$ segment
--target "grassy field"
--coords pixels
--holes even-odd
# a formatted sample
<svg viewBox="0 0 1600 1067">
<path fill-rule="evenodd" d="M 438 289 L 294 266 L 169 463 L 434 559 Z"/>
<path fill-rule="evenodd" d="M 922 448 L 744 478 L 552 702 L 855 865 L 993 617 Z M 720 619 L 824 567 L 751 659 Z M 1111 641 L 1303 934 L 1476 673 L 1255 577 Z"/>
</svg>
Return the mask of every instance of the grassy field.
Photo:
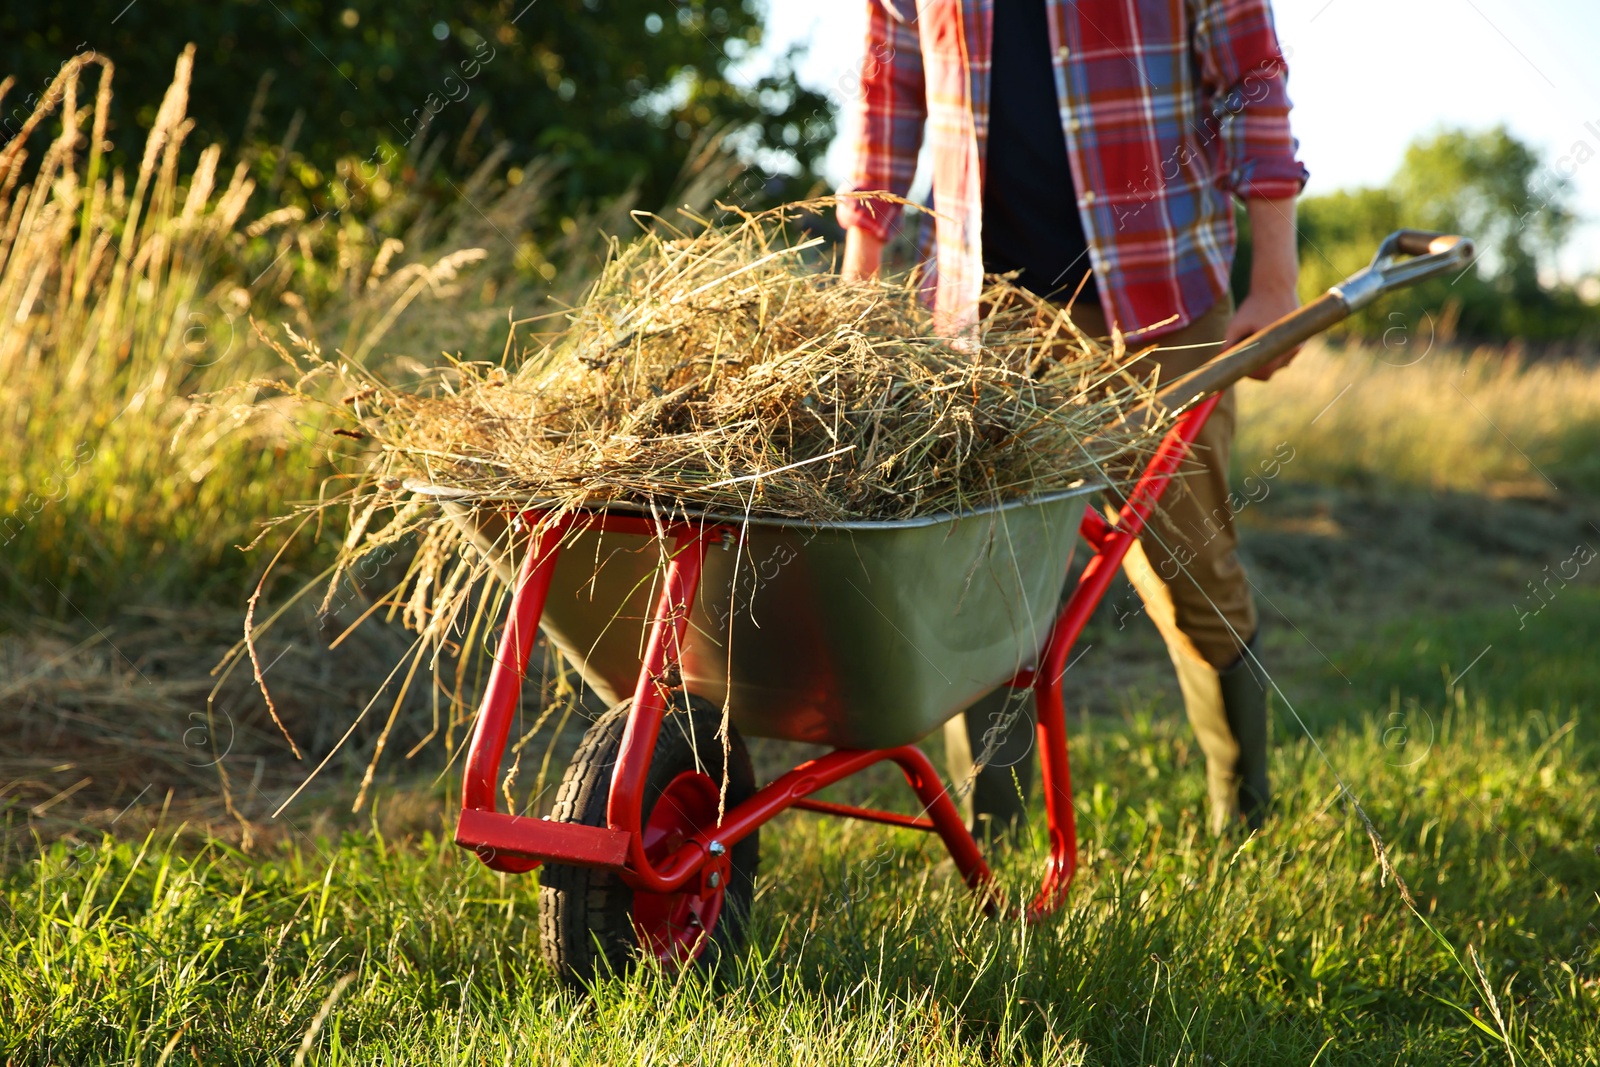
<svg viewBox="0 0 1600 1067">
<path fill-rule="evenodd" d="M 1168 707 L 1140 707 L 1117 719 L 1090 717 L 1073 737 L 1085 862 L 1064 915 L 1037 928 L 982 918 L 931 841 L 911 833 L 789 815 L 768 830 L 751 949 L 712 977 L 644 974 L 600 986 L 589 1001 L 561 992 L 538 960 L 535 878 L 493 875 L 443 839 L 449 805 L 437 789 L 397 789 L 363 825 L 327 817 L 339 793 L 302 805 L 250 854 L 170 820 L 140 832 L 59 841 L 5 871 L 0 990 L 9 1063 L 249 1063 L 876 1063 L 1593 1063 L 1600 1049 L 1596 882 L 1600 737 L 1582 709 L 1557 699 L 1532 708 L 1463 686 L 1441 701 L 1414 684 L 1411 658 L 1393 653 L 1403 628 L 1360 650 L 1366 680 L 1391 684 L 1407 715 L 1374 708 L 1316 715 L 1308 735 L 1280 704 L 1275 772 L 1282 789 L 1280 816 L 1257 838 L 1210 841 L 1196 817 L 1203 787 L 1194 743 Z M 1570 648 L 1528 657 L 1509 691 L 1540 676 L 1553 692 L 1593 692 L 1594 666 Z M 1592 589 L 1551 605 L 1550 625 L 1581 632 L 1600 604 Z M 1003 863 L 1005 887 L 1021 895 L 1040 866 L 1037 839 Z M 1382 837 L 1391 871 L 1378 859 L 1357 803 Z"/>
<path fill-rule="evenodd" d="M 503 323 L 578 289 L 597 229 L 621 229 L 621 213 L 524 240 L 539 184 L 471 176 L 462 202 L 439 206 L 400 190 L 364 214 L 311 220 L 265 206 L 217 157 L 190 171 L 158 144 L 140 177 L 114 181 L 69 146 L 37 163 L 5 204 L 17 234 L 0 271 L 0 448 L 11 458 L 0 484 L 0 894 L 0 1058 L 9 1064 L 593 1063 L 1588 1064 L 1600 1061 L 1600 665 L 1593 653 L 1600 571 L 1580 549 L 1600 543 L 1600 372 L 1591 359 L 1537 360 L 1400 335 L 1368 348 L 1313 347 L 1270 386 L 1245 386 L 1235 464 L 1250 501 L 1240 514 L 1273 677 L 1279 813 L 1259 836 L 1211 840 L 1202 829 L 1203 771 L 1160 646 L 1123 589 L 1091 625 L 1068 694 L 1083 863 L 1065 913 L 1036 927 L 982 918 L 932 841 L 914 834 L 792 813 L 768 828 L 750 947 L 709 975 L 635 974 L 578 997 L 561 991 L 538 958 L 535 876 L 497 876 L 448 843 L 455 787 L 442 744 L 406 753 L 435 724 L 426 701 L 407 705 L 368 806 L 350 814 L 374 732 L 359 733 L 325 776 L 276 820 L 267 815 L 303 777 L 247 682 L 207 674 L 232 643 L 265 552 L 238 553 L 262 519 L 316 494 L 330 470 L 312 425 L 242 416 L 234 395 L 200 397 L 273 370 L 271 339 L 290 331 L 402 377 L 420 361 L 503 343 Z M 374 603 L 376 581 L 331 613 L 289 614 L 261 647 L 284 717 L 313 759 L 326 753 L 405 649 L 404 634 L 376 624 L 331 652 L 327 644 Z M 1027 895 L 1043 858 L 1038 817 L 1033 838 L 998 862 L 1006 892 Z M 527 753 L 571 751 L 581 716 L 530 737 Z M 840 793 L 904 806 L 902 790 L 884 773 Z M 269 606 L 320 565 L 314 553 L 292 561 Z M 181 141 L 181 100 L 157 124 Z M 787 751 L 761 743 L 757 764 L 775 768 Z M 1262 461 L 1294 452 L 1266 479 Z"/>
</svg>

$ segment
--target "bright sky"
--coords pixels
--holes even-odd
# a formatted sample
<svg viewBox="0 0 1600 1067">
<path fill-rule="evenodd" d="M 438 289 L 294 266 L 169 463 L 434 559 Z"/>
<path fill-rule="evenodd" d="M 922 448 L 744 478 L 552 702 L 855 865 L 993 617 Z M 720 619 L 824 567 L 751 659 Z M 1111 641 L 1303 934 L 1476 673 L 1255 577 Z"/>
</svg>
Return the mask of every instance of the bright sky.
<svg viewBox="0 0 1600 1067">
<path fill-rule="evenodd" d="M 1571 170 L 1576 206 L 1584 221 L 1563 264 L 1566 271 L 1600 271 L 1600 0 L 1273 0 L 1280 36 L 1289 56 L 1293 122 L 1311 178 L 1307 194 L 1388 180 L 1412 137 L 1442 126 L 1486 127 L 1503 121 L 1520 138 L 1539 148 L 1552 166 L 1584 141 L 1595 157 Z M 770 0 L 766 49 L 781 51 L 793 42 L 810 46 L 801 79 L 843 101 L 862 56 L 866 0 Z M 838 143 L 828 157 L 829 176 L 837 181 L 849 162 Z"/>
</svg>

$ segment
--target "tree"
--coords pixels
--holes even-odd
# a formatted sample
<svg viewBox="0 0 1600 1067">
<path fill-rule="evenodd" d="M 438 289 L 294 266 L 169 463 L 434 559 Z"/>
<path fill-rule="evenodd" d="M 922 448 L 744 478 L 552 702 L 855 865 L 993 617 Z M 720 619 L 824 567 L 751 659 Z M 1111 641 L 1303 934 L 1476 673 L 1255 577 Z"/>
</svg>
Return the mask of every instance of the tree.
<svg viewBox="0 0 1600 1067">
<path fill-rule="evenodd" d="M 1568 287 L 1541 279 L 1541 267 L 1550 267 L 1574 226 L 1569 182 L 1541 163 L 1537 152 L 1501 126 L 1482 131 L 1447 130 L 1413 141 L 1387 187 L 1348 190 L 1302 199 L 1299 210 L 1303 296 L 1316 295 L 1364 266 L 1386 234 L 1404 227 L 1469 235 L 1479 247 L 1479 261 L 1456 277 L 1435 280 L 1394 297 L 1350 320 L 1342 331 L 1375 337 L 1393 329 L 1396 322 L 1420 323 L 1427 316 L 1471 336 L 1553 338 L 1596 331 L 1599 316 Z"/>
<path fill-rule="evenodd" d="M 1570 182 L 1543 166 L 1535 150 L 1518 140 L 1502 125 L 1485 131 L 1447 130 L 1410 144 L 1391 187 L 1414 227 L 1469 234 L 1477 241 L 1487 276 L 1495 279 L 1503 290 L 1526 297 L 1539 293 L 1539 265 L 1550 261 L 1569 235 L 1575 218 L 1568 205 L 1571 193 Z"/>
<path fill-rule="evenodd" d="M 1310 197 L 1301 201 L 1297 215 L 1303 284 L 1312 294 L 1324 291 L 1367 265 L 1379 244 L 1390 233 L 1404 225 L 1405 212 L 1396 195 L 1387 188 L 1360 188 L 1352 190 L 1340 190 L 1318 197 Z"/>
<path fill-rule="evenodd" d="M 708 131 L 736 131 L 736 141 L 748 154 L 774 149 L 806 181 L 833 131 L 827 100 L 798 86 L 786 64 L 752 86 L 735 81 L 732 68 L 761 40 L 757 0 L 467 0 L 444 6 L 412 0 L 232 0 L 206 5 L 177 0 L 78 0 L 71 4 L 9 4 L 0 9 L 0 73 L 15 76 L 16 86 L 0 107 L 0 130 L 14 113 L 24 116 L 63 60 L 79 51 L 96 50 L 116 63 L 113 140 L 120 145 L 139 145 L 171 76 L 173 59 L 191 40 L 199 46 L 189 111 L 199 127 L 190 143 L 284 146 L 263 156 L 263 166 L 280 169 L 296 151 L 320 174 L 330 173 L 335 160 L 430 141 L 512 142 L 514 159 L 540 155 L 562 166 L 568 205 L 637 189 L 644 204 L 658 204 L 677 178 L 694 144 Z"/>
</svg>

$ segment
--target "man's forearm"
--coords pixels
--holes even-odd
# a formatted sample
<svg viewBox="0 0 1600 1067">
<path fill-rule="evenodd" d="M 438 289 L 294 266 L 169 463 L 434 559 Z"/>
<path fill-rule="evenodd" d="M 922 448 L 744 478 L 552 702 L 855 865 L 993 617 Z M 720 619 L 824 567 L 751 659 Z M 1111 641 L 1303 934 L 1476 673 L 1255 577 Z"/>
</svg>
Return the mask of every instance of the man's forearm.
<svg viewBox="0 0 1600 1067">
<path fill-rule="evenodd" d="M 860 227 L 851 227 L 846 233 L 841 273 L 847 280 L 862 280 L 876 277 L 880 271 L 883 243 L 875 234 Z"/>
<path fill-rule="evenodd" d="M 1250 223 L 1252 240 L 1251 293 L 1292 294 L 1296 291 L 1298 279 L 1298 256 L 1295 217 L 1296 202 L 1294 198 L 1279 199 L 1250 199 L 1245 201 Z"/>
<path fill-rule="evenodd" d="M 1295 219 L 1295 201 L 1293 197 L 1281 199 L 1252 198 L 1245 201 L 1252 232 L 1252 257 L 1250 290 L 1228 326 L 1225 339 L 1231 345 L 1267 327 L 1298 308 L 1298 264 Z M 1296 348 L 1253 373 L 1251 377 L 1266 380 L 1293 358 Z"/>
</svg>

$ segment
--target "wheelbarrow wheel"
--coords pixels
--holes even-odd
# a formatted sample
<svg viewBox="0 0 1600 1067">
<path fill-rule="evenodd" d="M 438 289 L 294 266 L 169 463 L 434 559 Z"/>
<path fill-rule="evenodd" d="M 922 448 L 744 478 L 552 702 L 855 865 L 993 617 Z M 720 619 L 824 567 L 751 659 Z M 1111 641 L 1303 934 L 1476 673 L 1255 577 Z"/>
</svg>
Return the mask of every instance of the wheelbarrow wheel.
<svg viewBox="0 0 1600 1067">
<path fill-rule="evenodd" d="M 567 984 L 579 987 L 609 974 L 622 974 L 647 955 L 670 967 L 710 962 L 719 954 L 741 945 L 759 858 L 759 834 L 753 832 L 679 892 L 663 894 L 631 889 L 615 871 L 547 863 L 540 872 L 541 949 L 546 960 Z M 716 821 L 725 768 L 727 781 L 726 811 L 755 793 L 754 774 L 745 744 L 730 724 L 726 764 L 721 737 L 722 712 L 703 699 L 678 693 L 664 717 L 647 778 L 642 813 L 646 854 L 654 861 L 670 854 L 683 840 Z M 604 827 L 611 782 L 632 701 L 624 701 L 593 722 L 565 774 L 550 819 Z"/>
</svg>

